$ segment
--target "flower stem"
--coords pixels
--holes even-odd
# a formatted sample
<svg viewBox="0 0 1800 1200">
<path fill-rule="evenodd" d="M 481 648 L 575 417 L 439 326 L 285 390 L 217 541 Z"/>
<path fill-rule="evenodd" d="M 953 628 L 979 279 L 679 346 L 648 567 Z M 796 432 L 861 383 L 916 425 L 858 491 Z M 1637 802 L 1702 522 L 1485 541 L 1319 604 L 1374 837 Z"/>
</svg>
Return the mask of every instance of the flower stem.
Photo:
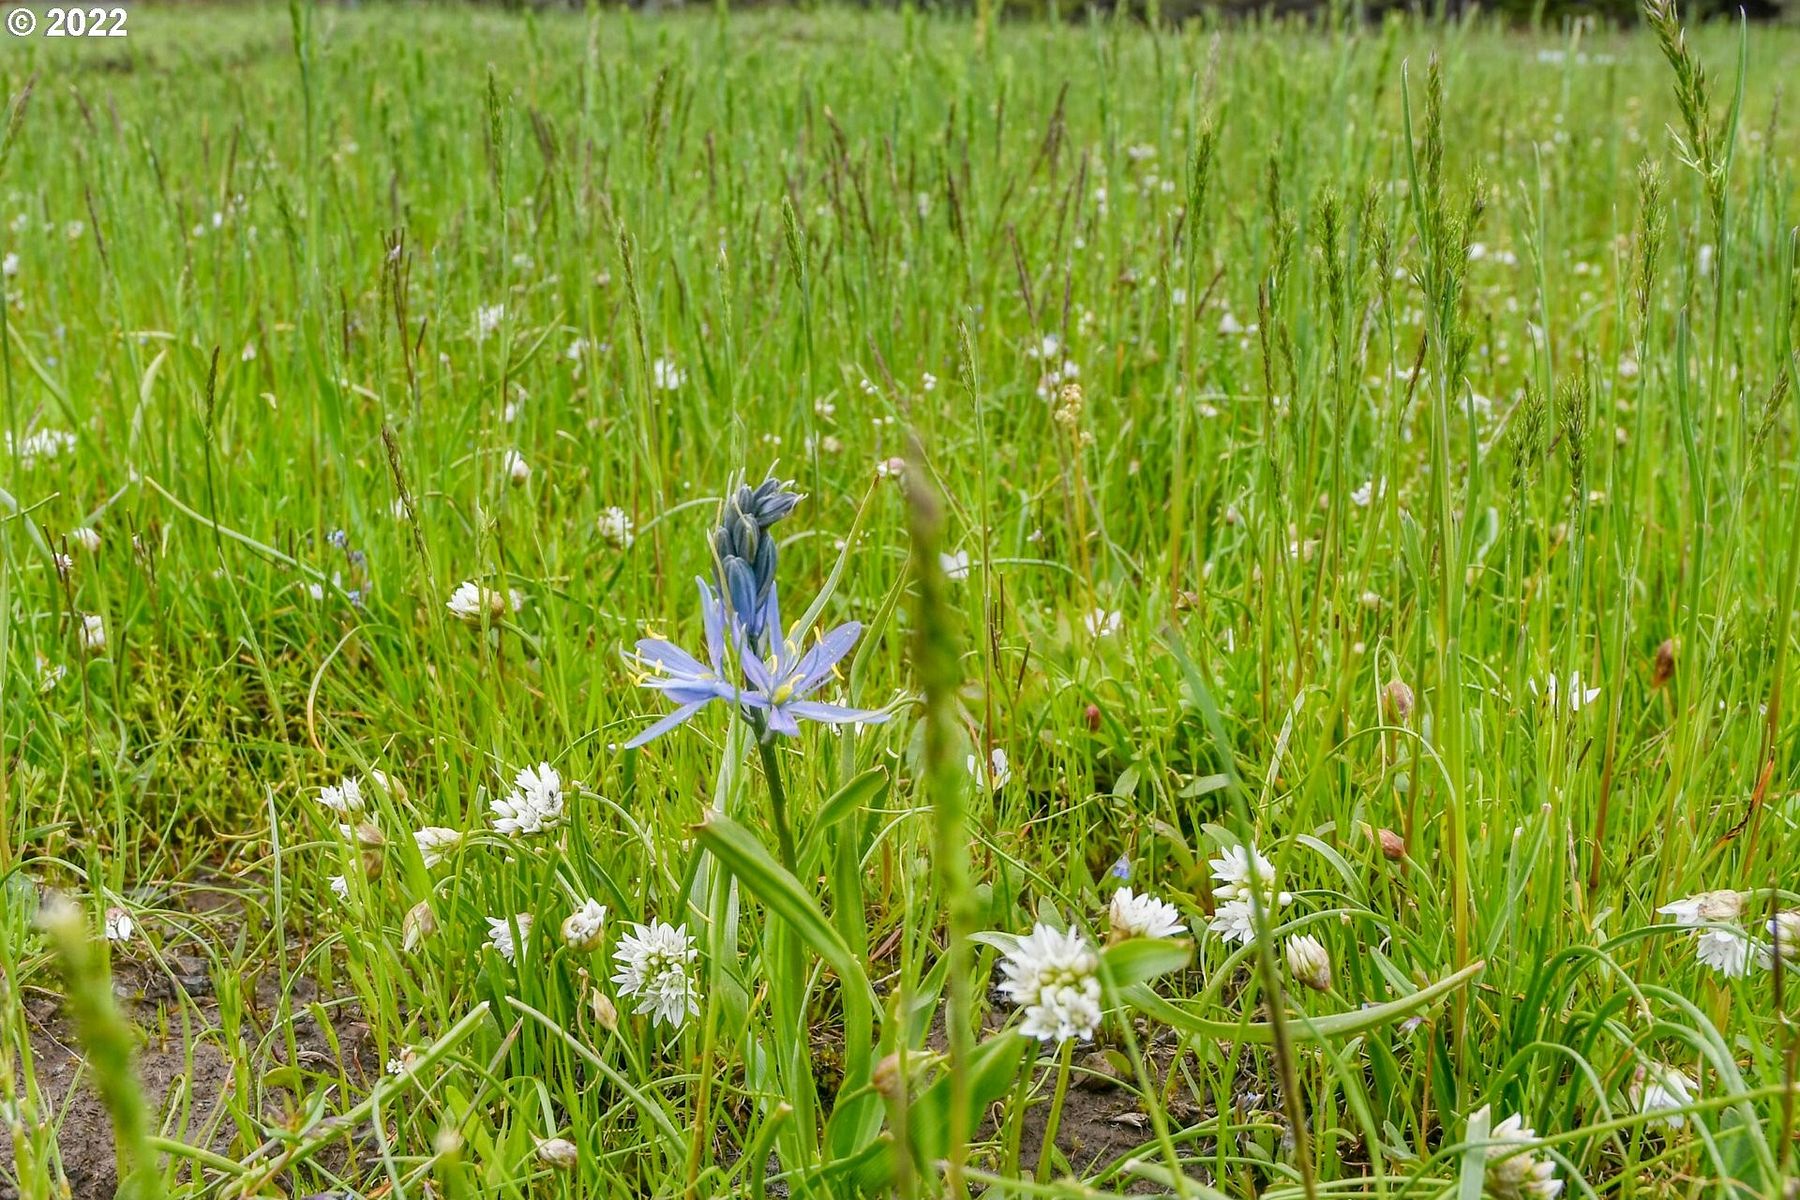
<svg viewBox="0 0 1800 1200">
<path fill-rule="evenodd" d="M 773 825 L 776 833 L 778 853 L 782 865 L 792 874 L 798 875 L 797 857 L 788 818 L 786 794 L 773 740 L 759 729 L 757 742 L 768 784 Z"/>
<path fill-rule="evenodd" d="M 1063 1107 L 1069 1085 L 1072 1055 L 1074 1046 L 1073 1039 L 1063 1040 L 1059 1050 L 1057 1078 L 1050 1109 L 1047 1117 L 1035 1172 L 1035 1179 L 1041 1183 L 1047 1180 Z"/>
</svg>

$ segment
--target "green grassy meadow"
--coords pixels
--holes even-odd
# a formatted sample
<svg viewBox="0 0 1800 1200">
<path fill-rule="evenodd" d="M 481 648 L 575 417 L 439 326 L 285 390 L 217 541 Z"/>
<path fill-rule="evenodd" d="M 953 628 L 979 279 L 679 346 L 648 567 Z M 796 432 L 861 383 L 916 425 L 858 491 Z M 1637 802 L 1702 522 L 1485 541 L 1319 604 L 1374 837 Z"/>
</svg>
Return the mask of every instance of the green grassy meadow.
<svg viewBox="0 0 1800 1200">
<path fill-rule="evenodd" d="M 0 159 L 0 1078 L 0 1193 L 25 1197 L 1105 1197 L 1794 1197 L 1800 917 L 1796 582 L 1800 575 L 1796 29 L 1507 30 L 1485 23 L 1163 28 L 1101 18 L 1023 23 L 911 12 L 500 13 L 471 7 L 133 8 L 124 39 L 8 38 L 0 53 L 8 117 Z M 782 613 L 763 648 L 725 585 L 725 694 L 641 749 L 624 745 L 674 708 L 647 636 L 708 659 L 696 578 L 720 587 L 722 500 L 771 476 L 804 497 L 773 529 Z M 814 700 L 875 712 L 862 723 L 770 725 Z M 1123 886 L 1174 906 L 1158 933 L 1120 918 Z"/>
</svg>

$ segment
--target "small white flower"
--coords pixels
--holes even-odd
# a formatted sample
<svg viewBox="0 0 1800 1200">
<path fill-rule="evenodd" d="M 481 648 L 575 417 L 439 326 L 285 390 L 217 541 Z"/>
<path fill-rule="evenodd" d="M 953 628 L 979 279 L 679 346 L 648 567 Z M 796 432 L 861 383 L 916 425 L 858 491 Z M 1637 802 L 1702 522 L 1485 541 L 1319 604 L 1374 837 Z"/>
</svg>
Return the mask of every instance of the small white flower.
<svg viewBox="0 0 1800 1200">
<path fill-rule="evenodd" d="M 1717 890 L 1694 895 L 1658 908 L 1656 912 L 1674 917 L 1676 925 L 1689 928 L 1702 928 L 1713 922 L 1734 922 L 1741 916 L 1743 909 L 1743 894 L 1734 890 Z"/>
<path fill-rule="evenodd" d="M 1256 930 L 1252 906 L 1248 900 L 1233 900 L 1220 903 L 1215 908 L 1213 917 L 1208 924 L 1208 929 L 1227 942 L 1237 942 L 1248 944 L 1255 940 Z"/>
<path fill-rule="evenodd" d="M 590 951 L 599 948 L 603 937 L 606 908 L 590 898 L 568 916 L 561 926 L 561 935 L 565 943 L 575 950 Z"/>
<path fill-rule="evenodd" d="M 622 508 L 611 506 L 602 510 L 596 519 L 596 528 L 601 539 L 610 545 L 620 549 L 629 549 L 634 540 L 634 524 L 631 518 Z"/>
<path fill-rule="evenodd" d="M 634 923 L 629 934 L 622 938 L 613 956 L 619 969 L 612 977 L 622 997 L 637 999 L 636 1013 L 651 1015 L 653 1026 L 661 1021 L 678 1030 L 688 1017 L 698 1014 L 697 994 L 688 967 L 698 956 L 698 949 L 683 925 L 677 928 L 654 918 L 648 926 Z"/>
<path fill-rule="evenodd" d="M 16 276 L 20 268 L 20 259 L 17 253 L 8 252 L 0 262 L 0 271 L 8 278 Z"/>
<path fill-rule="evenodd" d="M 1245 898 L 1253 881 L 1267 891 L 1272 891 L 1277 876 L 1272 862 L 1251 846 L 1232 845 L 1224 848 L 1220 857 L 1209 862 L 1214 877 L 1218 882 L 1214 889 L 1215 898 L 1227 901 Z"/>
<path fill-rule="evenodd" d="M 1568 678 L 1566 692 L 1570 712 L 1578 712 L 1598 699 L 1602 689 L 1598 687 L 1583 689 L 1579 671 L 1572 671 Z M 1551 674 L 1546 680 L 1543 694 L 1549 708 L 1555 712 L 1559 702 L 1559 684 L 1555 675 Z M 1534 679 L 1527 682 L 1534 696 L 1539 695 L 1538 686 Z"/>
<path fill-rule="evenodd" d="M 68 531 L 67 538 L 69 543 L 88 553 L 93 553 L 98 551 L 101 545 L 100 535 L 90 527 L 82 526 Z"/>
<path fill-rule="evenodd" d="M 74 564 L 72 556 L 59 552 L 53 552 L 53 565 L 59 576 L 67 577 L 73 569 Z"/>
<path fill-rule="evenodd" d="M 521 486 L 528 482 L 532 472 L 529 464 L 517 449 L 508 449 L 503 456 L 503 468 L 513 486 Z"/>
<path fill-rule="evenodd" d="M 878 478 L 901 478 L 906 470 L 906 463 L 904 457 L 895 456 L 878 460 L 875 468 Z"/>
<path fill-rule="evenodd" d="M 336 786 L 328 785 L 321 788 L 318 800 L 325 807 L 343 816 L 351 816 L 364 810 L 366 803 L 362 780 L 354 775 L 345 775 Z M 388 787 L 387 777 L 380 770 L 370 770 L 371 780 L 384 789 Z"/>
<path fill-rule="evenodd" d="M 937 378 L 929 372 L 924 372 L 922 376 L 921 385 L 923 391 L 928 393 L 934 391 L 938 382 Z"/>
<path fill-rule="evenodd" d="M 436 868 L 460 844 L 463 834 L 458 830 L 445 827 L 424 827 L 414 832 L 413 838 L 427 869 Z"/>
<path fill-rule="evenodd" d="M 1251 897 L 1253 887 L 1261 901 L 1265 922 L 1272 924 L 1275 911 L 1292 900 L 1288 893 L 1277 890 L 1274 865 L 1252 846 L 1226 846 L 1220 858 L 1210 861 L 1216 884 L 1213 894 L 1218 903 L 1208 929 L 1230 942 L 1251 943 L 1257 934 Z"/>
<path fill-rule="evenodd" d="M 1487 1147 L 1486 1191 L 1495 1200 L 1553 1200 L 1562 1192 L 1563 1182 L 1555 1178 L 1556 1167 L 1552 1161 L 1539 1159 L 1536 1155 L 1517 1151 L 1515 1147 L 1537 1140 L 1535 1132 L 1522 1124 L 1522 1118 L 1515 1114 L 1493 1128 L 1489 1136 L 1495 1144 Z M 1480 1112 L 1486 1114 L 1486 1106 Z"/>
<path fill-rule="evenodd" d="M 1321 942 L 1314 936 L 1303 934 L 1288 938 L 1284 947 L 1286 960 L 1291 974 L 1297 981 L 1314 990 L 1323 992 L 1330 990 L 1332 979 L 1332 968 L 1329 953 Z"/>
<path fill-rule="evenodd" d="M 1081 372 L 1079 364 L 1073 360 L 1063 359 L 1060 363 L 1045 371 L 1041 377 L 1037 389 L 1038 397 L 1047 401 L 1058 397 L 1063 386 L 1074 382 L 1079 379 Z"/>
<path fill-rule="evenodd" d="M 1744 931 L 1734 928 L 1707 928 L 1694 934 L 1696 957 L 1700 963 L 1729 978 L 1738 978 L 1748 975 L 1753 959 L 1761 966 L 1764 956 L 1762 950 Z"/>
<path fill-rule="evenodd" d="M 496 305 L 478 307 L 476 314 L 476 338 L 484 340 L 498 329 L 505 316 L 505 304 L 494 304 Z"/>
<path fill-rule="evenodd" d="M 537 768 L 523 768 L 516 773 L 514 790 L 505 797 L 494 799 L 490 805 L 495 829 L 502 834 L 533 834 L 543 832 L 558 825 L 562 819 L 564 801 L 560 774 L 546 762 L 541 762 Z"/>
<path fill-rule="evenodd" d="M 1742 977 L 1748 973 L 1753 958 L 1760 960 L 1766 953 L 1737 923 L 1742 914 L 1744 899 L 1742 893 L 1732 890 L 1719 890 L 1699 894 L 1662 906 L 1656 911 L 1673 917 L 1676 925 L 1693 930 L 1696 956 L 1700 963 L 1728 977 Z"/>
<path fill-rule="evenodd" d="M 940 553 L 940 564 L 947 578 L 954 581 L 966 580 L 971 572 L 970 557 L 967 551 L 958 551 L 954 554 Z"/>
<path fill-rule="evenodd" d="M 1089 635 L 1096 638 L 1115 636 L 1121 630 L 1122 618 L 1120 611 L 1097 608 L 1084 617 L 1084 625 Z"/>
<path fill-rule="evenodd" d="M 16 447 L 21 469 L 32 470 L 39 459 L 54 459 L 73 452 L 77 443 L 76 435 L 68 432 L 52 429 L 40 429 L 26 436 Z M 6 451 L 9 455 L 14 452 L 14 441 L 11 432 L 6 431 L 2 440 Z"/>
<path fill-rule="evenodd" d="M 80 638 L 82 647 L 91 652 L 98 653 L 104 651 L 107 645 L 107 633 L 103 617 L 98 614 L 84 614 L 81 619 Z"/>
<path fill-rule="evenodd" d="M 1668 1113 L 1657 1120 L 1670 1128 L 1678 1129 L 1686 1126 L 1686 1114 L 1668 1111 L 1683 1108 L 1692 1102 L 1698 1087 L 1697 1080 L 1672 1066 L 1651 1062 L 1636 1068 L 1629 1096 L 1639 1113 Z"/>
<path fill-rule="evenodd" d="M 988 765 L 985 769 L 981 760 L 976 754 L 966 756 L 966 768 L 980 789 L 997 791 L 1006 786 L 1012 776 L 1009 757 L 1002 747 L 994 747 L 989 754 Z"/>
<path fill-rule="evenodd" d="M 673 360 L 667 357 L 658 357 L 652 364 L 653 386 L 660 391 L 674 391 L 682 387 L 685 382 L 685 373 L 677 367 Z"/>
<path fill-rule="evenodd" d="M 1109 913 L 1112 935 L 1115 940 L 1134 938 L 1174 938 L 1186 936 L 1188 931 L 1179 911 L 1174 905 L 1146 894 L 1135 894 L 1129 886 L 1122 886 L 1113 893 L 1109 905 Z"/>
<path fill-rule="evenodd" d="M 55 689 L 68 672 L 66 666 L 52 662 L 41 654 L 37 654 L 36 661 L 40 694 L 47 693 Z"/>
<path fill-rule="evenodd" d="M 134 935 L 135 925 L 131 916 L 124 908 L 116 905 L 108 907 L 105 913 L 103 931 L 105 939 L 110 942 L 121 943 L 130 941 Z"/>
<path fill-rule="evenodd" d="M 579 1150 L 572 1141 L 560 1137 L 545 1140 L 537 1144 L 536 1155 L 539 1161 L 557 1170 L 568 1171 L 577 1166 L 579 1161 Z"/>
<path fill-rule="evenodd" d="M 447 609 L 460 620 L 470 624 L 480 624 L 484 615 L 491 621 L 497 621 L 509 612 L 517 613 L 523 605 L 523 595 L 516 590 L 500 591 L 472 581 L 464 581 L 455 590 L 446 604 Z"/>
<path fill-rule="evenodd" d="M 330 890 L 339 901 L 347 901 L 349 897 L 349 887 L 347 879 L 344 875 L 334 875 L 329 878 L 328 882 Z"/>
<path fill-rule="evenodd" d="M 1007 953 L 1000 963 L 1004 979 L 999 990 L 1025 1011 L 1019 1033 L 1042 1041 L 1059 1043 L 1073 1039 L 1091 1039 L 1102 1018 L 1100 986 L 1096 975 L 1100 959 L 1085 937 L 1075 930 L 1060 931 L 1039 923 Z"/>
<path fill-rule="evenodd" d="M 522 913 L 509 920 L 503 917 L 486 917 L 490 936 L 485 944 L 496 949 L 508 964 L 516 962 L 516 954 L 520 945 L 529 941 L 533 918 L 530 913 Z M 517 929 L 517 939 L 514 935 L 515 922 Z"/>
</svg>

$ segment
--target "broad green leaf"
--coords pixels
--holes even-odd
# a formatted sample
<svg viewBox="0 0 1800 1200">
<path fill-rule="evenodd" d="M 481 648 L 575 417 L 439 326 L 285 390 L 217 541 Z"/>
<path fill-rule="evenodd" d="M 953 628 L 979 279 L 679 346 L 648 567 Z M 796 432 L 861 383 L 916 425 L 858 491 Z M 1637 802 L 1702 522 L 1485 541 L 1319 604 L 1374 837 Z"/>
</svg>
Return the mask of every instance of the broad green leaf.
<svg viewBox="0 0 1800 1200">
<path fill-rule="evenodd" d="M 826 835 L 837 825 L 852 814 L 870 805 L 887 785 L 887 770 L 876 765 L 853 778 L 820 806 L 804 836 L 799 858 L 802 863 L 812 863 L 822 851 Z"/>
<path fill-rule="evenodd" d="M 1152 979 L 1185 968 L 1192 957 L 1193 943 L 1185 938 L 1130 938 L 1108 947 L 1102 952 L 1102 958 L 1113 985 L 1119 989 L 1142 984 Z"/>
<path fill-rule="evenodd" d="M 750 831 L 725 815 L 711 812 L 694 828 L 698 841 L 784 921 L 838 974 L 847 994 L 853 991 L 866 1003 L 874 1004 L 874 998 L 865 970 L 839 934 L 819 909 L 817 902 L 791 873 L 782 867 Z"/>
</svg>

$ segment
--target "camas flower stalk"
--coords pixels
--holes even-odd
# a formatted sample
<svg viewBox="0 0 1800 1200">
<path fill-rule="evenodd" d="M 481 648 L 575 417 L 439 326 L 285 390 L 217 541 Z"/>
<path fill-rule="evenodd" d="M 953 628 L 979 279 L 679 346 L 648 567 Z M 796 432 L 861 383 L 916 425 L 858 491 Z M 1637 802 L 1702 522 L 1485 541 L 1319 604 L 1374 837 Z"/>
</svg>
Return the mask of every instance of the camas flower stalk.
<svg viewBox="0 0 1800 1200">
<path fill-rule="evenodd" d="M 781 637 L 776 597 L 777 546 L 768 530 L 791 513 L 803 496 L 788 489 L 790 485 L 770 477 L 754 488 L 742 484 L 728 494 L 711 539 L 720 589 L 751 647 L 766 651 L 770 637 Z"/>
<path fill-rule="evenodd" d="M 777 551 L 769 528 L 789 515 L 801 497 L 772 477 L 754 488 L 742 485 L 728 494 L 710 541 L 716 562 L 718 591 L 703 579 L 697 580 L 708 661 L 703 662 L 663 638 L 641 638 L 626 660 L 639 670 L 639 685 L 666 694 L 678 707 L 625 743 L 627 749 L 640 747 L 687 721 L 716 700 L 734 704 L 756 735 L 770 791 L 772 815 L 781 862 L 792 872 L 797 865 L 779 764 L 772 741 L 773 735 L 797 736 L 802 719 L 828 724 L 880 722 L 889 714 L 820 702 L 811 696 L 836 674 L 836 666 L 854 646 L 863 628 L 854 621 L 835 627 L 804 651 L 782 625 L 776 581 Z"/>
</svg>

